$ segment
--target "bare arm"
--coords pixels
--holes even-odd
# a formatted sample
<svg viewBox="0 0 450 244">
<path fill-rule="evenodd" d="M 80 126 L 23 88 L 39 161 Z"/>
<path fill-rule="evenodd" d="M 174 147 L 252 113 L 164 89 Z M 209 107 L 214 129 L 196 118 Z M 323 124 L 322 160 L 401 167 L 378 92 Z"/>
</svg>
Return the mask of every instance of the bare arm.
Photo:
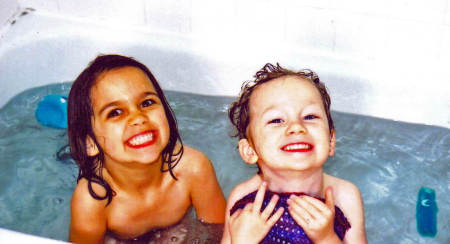
<svg viewBox="0 0 450 244">
<path fill-rule="evenodd" d="M 366 237 L 365 226 L 365 220 L 363 203 L 360 191 L 355 185 L 349 184 L 346 188 L 344 193 L 344 197 L 341 197 L 342 210 L 350 223 L 351 227 L 347 232 L 344 239 L 344 243 L 351 244 L 363 244 L 367 243 Z"/>
<path fill-rule="evenodd" d="M 196 164 L 190 164 L 192 173 L 189 179 L 191 187 L 191 195 L 192 203 L 196 211 L 198 218 L 208 223 L 224 223 L 226 201 L 216 177 L 214 169 L 209 159 L 203 154 L 199 152 L 194 152 Z"/>
<path fill-rule="evenodd" d="M 226 211 L 225 214 L 225 219 L 224 230 L 223 235 L 221 240 L 221 244 L 231 244 L 231 237 L 229 227 L 230 218 L 229 213 L 230 209 L 232 206 L 230 202 L 230 200 L 227 205 Z"/>
<path fill-rule="evenodd" d="M 106 202 L 102 201 L 96 200 L 90 196 L 87 186 L 87 181 L 83 178 L 78 184 L 72 196 L 71 209 L 71 219 L 70 226 L 69 241 L 75 243 L 102 243 L 107 228 L 105 210 Z"/>
</svg>

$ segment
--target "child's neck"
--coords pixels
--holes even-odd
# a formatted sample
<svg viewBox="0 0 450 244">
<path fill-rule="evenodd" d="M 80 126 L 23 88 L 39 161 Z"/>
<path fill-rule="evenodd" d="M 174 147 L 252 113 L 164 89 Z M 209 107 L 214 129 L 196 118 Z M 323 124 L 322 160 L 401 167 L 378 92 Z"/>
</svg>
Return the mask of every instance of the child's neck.
<svg viewBox="0 0 450 244">
<path fill-rule="evenodd" d="M 268 183 L 268 189 L 275 192 L 302 192 L 312 196 L 323 197 L 323 181 L 324 175 L 322 169 L 318 169 L 313 171 L 291 172 L 278 172 L 270 174 L 270 173 L 261 175 L 261 178 Z"/>
<path fill-rule="evenodd" d="M 115 164 L 111 164 L 106 166 L 104 170 L 106 170 L 108 175 L 114 183 L 112 183 L 123 189 L 127 189 L 134 190 L 141 188 L 145 188 L 151 185 L 157 184 L 161 181 L 162 173 L 160 170 L 160 162 L 159 164 L 145 165 L 137 165 L 140 167 L 127 167 L 127 165 Z"/>
</svg>

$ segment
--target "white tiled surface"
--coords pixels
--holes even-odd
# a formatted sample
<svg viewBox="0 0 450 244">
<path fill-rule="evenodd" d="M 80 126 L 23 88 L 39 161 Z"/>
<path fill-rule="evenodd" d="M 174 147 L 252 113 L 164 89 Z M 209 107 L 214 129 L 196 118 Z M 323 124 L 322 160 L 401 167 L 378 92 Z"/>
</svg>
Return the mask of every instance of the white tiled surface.
<svg viewBox="0 0 450 244">
<path fill-rule="evenodd" d="M 283 42 L 292 43 L 303 49 L 311 49 L 351 56 L 355 55 L 367 58 L 376 58 L 377 53 L 384 54 L 380 45 L 386 45 L 388 53 L 406 40 L 416 39 L 408 46 L 400 45 L 403 50 L 416 44 L 428 47 L 435 42 L 429 39 L 439 39 L 440 35 L 437 30 L 444 25 L 450 25 L 449 0 L 378 0 L 342 0 L 338 1 L 326 0 L 249 0 L 245 1 L 233 0 L 222 1 L 214 0 L 135 0 L 131 1 L 113 0 L 79 0 L 75 1 L 65 0 L 6 0 L 9 7 L 12 2 L 17 2 L 22 7 L 32 7 L 40 11 L 45 11 L 66 16 L 91 19 L 110 23 L 128 24 L 149 29 L 190 35 L 200 39 L 230 39 L 239 37 L 245 40 L 256 38 L 265 45 Z M 422 31 L 424 37 L 416 38 L 415 30 Z M 0 20 L 9 13 L 0 12 Z M 435 49 L 432 55 L 436 55 Z"/>
<path fill-rule="evenodd" d="M 224 1 L 192 0 L 191 16 L 190 14 L 192 26 L 191 25 L 192 34 L 203 39 L 211 39 L 230 38 L 230 33 L 235 33 L 237 22 L 234 21 L 237 15 L 235 3 L 232 1 Z"/>
<path fill-rule="evenodd" d="M 61 241 L 44 238 L 30 235 L 4 229 L 0 228 L 0 243 L 20 244 L 24 243 L 43 244 L 63 244 L 68 242 L 63 242 Z"/>
<path fill-rule="evenodd" d="M 438 117 L 438 124 L 450 127 L 450 77 L 447 65 L 450 61 L 450 0 L 339 0 L 185 0 L 135 0 L 131 1 L 113 0 L 2 0 L 0 11 L 0 21 L 8 19 L 17 7 L 31 7 L 42 13 L 96 22 L 113 28 L 120 25 L 121 31 L 134 28 L 152 33 L 156 32 L 190 38 L 192 42 L 179 42 L 177 48 L 192 47 L 199 56 L 206 54 L 213 56 L 227 69 L 234 68 L 225 74 L 210 74 L 205 78 L 219 88 L 228 91 L 236 90 L 242 80 L 249 79 L 254 71 L 266 62 L 278 62 L 292 68 L 307 66 L 318 71 L 320 75 L 332 81 L 328 85 L 332 93 L 342 97 L 334 103 L 338 110 L 360 113 L 395 119 L 399 110 L 406 115 L 401 117 L 412 122 L 428 123 L 427 117 Z M 234 80 L 226 84 L 232 88 L 215 84 L 213 79 L 227 79 Z M 431 108 L 441 108 L 440 112 L 433 114 Z M 247 63 L 244 65 L 226 66 L 231 63 Z M 250 75 L 241 78 L 243 72 Z M 414 111 L 415 107 L 424 111 Z"/>
<path fill-rule="evenodd" d="M 14 0 L 19 3 L 21 7 L 25 8 L 26 7 L 31 7 L 39 10 L 43 10 L 51 12 L 59 12 L 59 1 L 55 0 Z M 85 1 L 86 4 L 89 1 Z"/>
<path fill-rule="evenodd" d="M 143 10 L 145 10 L 145 21 L 146 25 L 150 28 L 154 28 L 166 31 L 178 33 L 185 33 L 189 34 L 192 30 L 191 26 L 192 18 L 192 5 L 191 0 L 178 1 L 174 0 L 158 1 L 147 1 L 143 0 L 144 6 Z"/>
<path fill-rule="evenodd" d="M 450 25 L 450 0 L 447 0 L 447 2 L 444 9 L 445 9 L 445 13 L 444 22 L 446 25 Z"/>
<path fill-rule="evenodd" d="M 361 14 L 340 14 L 336 16 L 335 23 L 336 29 L 335 52 L 344 55 L 357 58 L 362 58 L 370 60 L 375 60 L 380 53 L 384 51 L 387 41 L 388 36 L 386 30 L 388 27 L 388 22 L 384 19 L 374 17 Z"/>
<path fill-rule="evenodd" d="M 286 9 L 286 31 L 287 41 L 294 44 L 296 46 L 301 49 L 307 49 L 320 50 L 320 52 L 333 52 L 335 47 L 336 33 L 335 12 L 329 9 L 303 8 L 297 5 Z"/>
<path fill-rule="evenodd" d="M 19 7 L 17 0 L 2 0 L 0 3 L 0 27 L 4 25 L 9 19 L 17 10 Z"/>
</svg>

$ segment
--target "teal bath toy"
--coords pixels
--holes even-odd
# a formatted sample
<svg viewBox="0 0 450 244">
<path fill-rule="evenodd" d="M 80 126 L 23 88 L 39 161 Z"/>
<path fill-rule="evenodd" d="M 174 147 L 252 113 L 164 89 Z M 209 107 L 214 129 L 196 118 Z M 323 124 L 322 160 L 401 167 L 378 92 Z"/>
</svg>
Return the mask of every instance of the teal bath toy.
<svg viewBox="0 0 450 244">
<path fill-rule="evenodd" d="M 416 215 L 417 229 L 420 235 L 426 237 L 435 237 L 437 233 L 437 215 L 438 209 L 435 196 L 435 192 L 432 188 L 423 187 L 419 190 L 416 208 Z"/>
<path fill-rule="evenodd" d="M 35 112 L 35 116 L 38 122 L 45 126 L 56 128 L 67 129 L 67 98 L 63 96 L 59 95 L 48 95 L 43 98 L 38 104 L 37 108 Z"/>
</svg>

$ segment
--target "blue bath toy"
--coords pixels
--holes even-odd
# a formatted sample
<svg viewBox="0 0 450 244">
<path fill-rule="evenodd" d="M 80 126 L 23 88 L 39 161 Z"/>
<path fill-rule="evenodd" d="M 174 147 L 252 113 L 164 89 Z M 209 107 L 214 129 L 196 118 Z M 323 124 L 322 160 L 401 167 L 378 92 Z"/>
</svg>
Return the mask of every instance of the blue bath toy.
<svg viewBox="0 0 450 244">
<path fill-rule="evenodd" d="M 35 112 L 35 116 L 38 122 L 45 126 L 64 129 L 67 128 L 67 99 L 65 96 L 57 95 L 47 95 L 39 102 L 37 108 Z"/>
<path fill-rule="evenodd" d="M 417 229 L 420 235 L 426 237 L 435 237 L 437 233 L 437 215 L 438 209 L 435 197 L 435 191 L 432 189 L 427 187 L 423 187 L 419 190 L 416 208 L 416 215 Z"/>
</svg>

